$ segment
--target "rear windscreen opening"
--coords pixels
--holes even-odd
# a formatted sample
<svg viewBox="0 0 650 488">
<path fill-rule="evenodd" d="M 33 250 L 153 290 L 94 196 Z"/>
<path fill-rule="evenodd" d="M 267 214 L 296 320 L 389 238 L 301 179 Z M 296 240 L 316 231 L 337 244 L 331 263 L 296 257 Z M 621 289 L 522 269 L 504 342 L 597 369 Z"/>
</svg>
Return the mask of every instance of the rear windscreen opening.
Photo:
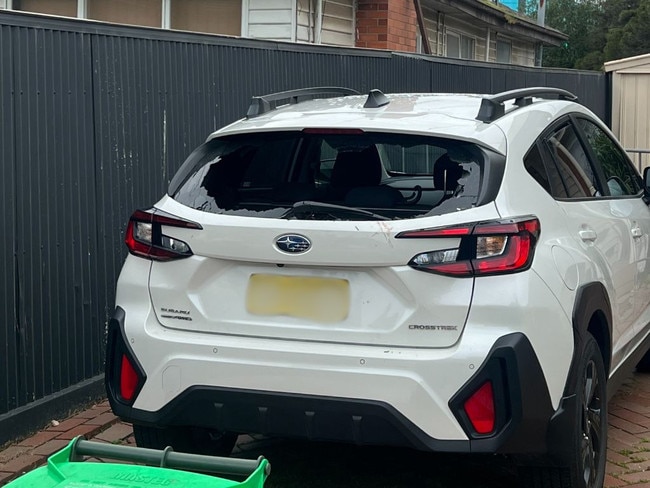
<svg viewBox="0 0 650 488">
<path fill-rule="evenodd" d="M 483 203 L 493 192 L 485 192 L 484 176 L 487 166 L 502 157 L 474 144 L 442 138 L 399 134 L 312 130 L 299 132 L 271 132 L 239 134 L 214 138 L 197 148 L 188 158 L 170 184 L 169 193 L 176 201 L 192 208 L 213 213 L 287 219 L 372 220 L 410 218 L 427 214 L 441 214 L 473 207 Z"/>
</svg>

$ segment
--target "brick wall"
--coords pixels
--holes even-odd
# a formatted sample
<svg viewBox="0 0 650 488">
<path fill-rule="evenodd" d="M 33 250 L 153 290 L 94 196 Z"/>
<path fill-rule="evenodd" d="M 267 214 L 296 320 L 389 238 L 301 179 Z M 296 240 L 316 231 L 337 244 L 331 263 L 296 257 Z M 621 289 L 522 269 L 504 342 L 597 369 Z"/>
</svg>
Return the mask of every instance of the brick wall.
<svg viewBox="0 0 650 488">
<path fill-rule="evenodd" d="M 416 48 L 417 20 L 413 0 L 358 0 L 357 19 L 357 36 L 356 47 L 362 47 L 400 51 L 415 52 Z"/>
</svg>

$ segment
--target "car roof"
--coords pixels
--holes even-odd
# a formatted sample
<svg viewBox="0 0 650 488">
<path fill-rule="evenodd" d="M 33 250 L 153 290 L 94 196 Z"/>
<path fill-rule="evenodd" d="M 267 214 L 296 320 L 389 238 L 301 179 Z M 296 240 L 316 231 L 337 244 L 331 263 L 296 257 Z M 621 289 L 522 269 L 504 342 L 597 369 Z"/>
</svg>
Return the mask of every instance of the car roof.
<svg viewBox="0 0 650 488">
<path fill-rule="evenodd" d="M 286 130 L 297 131 L 308 128 L 360 129 L 369 132 L 402 133 L 453 138 L 482 145 L 502 154 L 506 154 L 507 138 L 502 125 L 518 111 L 516 104 L 525 111 L 533 102 L 521 103 L 515 94 L 526 92 L 542 94 L 542 88 L 515 90 L 494 95 L 434 93 L 418 93 L 384 94 L 374 89 L 370 94 L 306 100 L 264 109 L 221 129 L 210 135 L 209 139 L 227 134 Z M 544 101 L 549 111 L 555 113 L 562 107 L 576 104 L 562 100 L 555 100 L 554 102 Z M 383 97 L 380 105 L 367 107 L 373 92 L 377 92 Z M 539 103 L 534 103 L 535 109 L 541 108 Z M 486 105 L 485 100 L 497 100 Z M 298 91 L 293 91 L 269 96 L 293 93 Z M 259 100 L 265 97 L 255 97 L 253 101 Z M 557 92 L 562 90 L 548 89 Z"/>
</svg>

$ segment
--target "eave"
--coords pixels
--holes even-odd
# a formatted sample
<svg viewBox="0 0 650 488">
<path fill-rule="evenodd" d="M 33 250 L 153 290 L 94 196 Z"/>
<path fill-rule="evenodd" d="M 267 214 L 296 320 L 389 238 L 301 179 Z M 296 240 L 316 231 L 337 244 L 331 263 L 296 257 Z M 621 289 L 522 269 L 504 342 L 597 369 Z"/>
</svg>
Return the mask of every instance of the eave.
<svg viewBox="0 0 650 488">
<path fill-rule="evenodd" d="M 521 15 L 505 6 L 496 4 L 489 0 L 422 0 L 423 5 L 432 9 L 456 16 L 474 24 L 477 20 L 496 31 L 536 43 L 541 43 L 545 45 L 557 46 L 568 39 L 567 35 L 557 30 L 539 25 L 532 19 Z"/>
</svg>

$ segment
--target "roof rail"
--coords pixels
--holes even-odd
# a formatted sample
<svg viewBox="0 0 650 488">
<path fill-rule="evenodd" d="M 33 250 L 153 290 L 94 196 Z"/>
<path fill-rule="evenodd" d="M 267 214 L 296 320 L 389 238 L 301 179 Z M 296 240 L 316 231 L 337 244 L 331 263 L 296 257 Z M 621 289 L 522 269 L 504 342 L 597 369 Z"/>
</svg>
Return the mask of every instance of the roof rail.
<svg viewBox="0 0 650 488">
<path fill-rule="evenodd" d="M 337 87 L 315 87 L 285 91 L 261 96 L 253 96 L 246 117 L 249 118 L 261 115 L 277 108 L 279 101 L 288 101 L 289 104 L 295 104 L 307 100 L 309 100 L 329 94 L 334 94 L 346 96 L 349 95 L 360 95 L 357 91 L 349 88 Z"/>
<path fill-rule="evenodd" d="M 563 89 L 548 87 L 531 87 L 511 90 L 483 97 L 479 111 L 475 119 L 487 123 L 492 122 L 503 116 L 505 112 L 505 108 L 503 102 L 514 99 L 514 104 L 518 107 L 523 107 L 532 103 L 532 97 L 552 99 L 560 99 L 574 101 L 578 101 L 577 96 Z"/>
</svg>

